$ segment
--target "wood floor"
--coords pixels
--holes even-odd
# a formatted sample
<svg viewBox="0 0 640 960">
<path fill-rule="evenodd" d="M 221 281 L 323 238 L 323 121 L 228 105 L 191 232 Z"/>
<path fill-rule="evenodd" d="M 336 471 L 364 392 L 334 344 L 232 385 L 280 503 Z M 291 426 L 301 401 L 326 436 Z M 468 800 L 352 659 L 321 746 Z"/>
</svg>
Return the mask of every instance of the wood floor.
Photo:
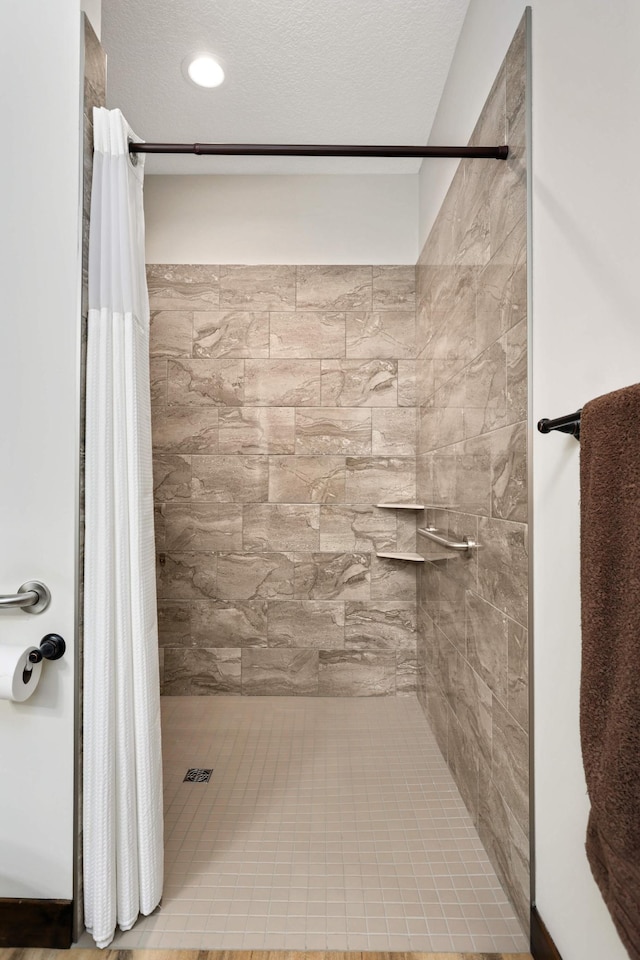
<svg viewBox="0 0 640 960">
<path fill-rule="evenodd" d="M 273 951 L 226 951 L 162 950 L 156 949 L 127 951 L 88 949 L 60 950 L 7 948 L 0 950 L 0 960 L 68 960 L 137 960 L 532 960 L 531 954 L 516 954 L 426 953 L 323 952 Z"/>
</svg>

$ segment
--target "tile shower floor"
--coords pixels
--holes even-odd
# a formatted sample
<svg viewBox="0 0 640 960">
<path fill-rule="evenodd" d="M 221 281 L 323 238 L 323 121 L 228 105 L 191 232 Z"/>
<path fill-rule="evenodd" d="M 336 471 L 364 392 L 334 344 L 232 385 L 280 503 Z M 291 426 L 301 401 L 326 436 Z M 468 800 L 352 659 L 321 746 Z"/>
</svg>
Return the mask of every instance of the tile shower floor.
<svg viewBox="0 0 640 960">
<path fill-rule="evenodd" d="M 165 774 L 166 874 L 163 902 L 156 912 L 113 940 L 112 949 L 143 948 L 526 952 L 529 945 L 503 891 L 415 698 L 342 698 L 202 697 L 163 697 L 163 747 Z M 182 782 L 188 768 L 213 768 L 210 783 Z M 93 944 L 85 933 L 78 947 Z"/>
</svg>

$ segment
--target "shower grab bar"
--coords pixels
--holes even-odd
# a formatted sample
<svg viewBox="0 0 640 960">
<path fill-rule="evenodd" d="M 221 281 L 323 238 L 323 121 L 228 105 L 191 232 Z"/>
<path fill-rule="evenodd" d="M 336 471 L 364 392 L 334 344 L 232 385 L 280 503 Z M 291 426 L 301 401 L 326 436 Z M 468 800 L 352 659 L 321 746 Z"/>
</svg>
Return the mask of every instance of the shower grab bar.
<svg viewBox="0 0 640 960">
<path fill-rule="evenodd" d="M 13 595 L 0 595 L 0 610 L 5 609 L 22 608 L 26 613 L 35 614 L 40 613 L 48 607 L 51 599 L 51 595 L 49 590 L 44 583 L 37 581 L 27 581 L 18 588 L 17 594 Z"/>
<path fill-rule="evenodd" d="M 462 541 L 455 540 L 438 533 L 436 527 L 427 527 L 423 528 L 418 528 L 417 533 L 423 536 L 442 546 L 459 551 L 468 551 L 478 548 L 479 544 L 471 537 L 467 536 L 463 537 Z"/>
</svg>

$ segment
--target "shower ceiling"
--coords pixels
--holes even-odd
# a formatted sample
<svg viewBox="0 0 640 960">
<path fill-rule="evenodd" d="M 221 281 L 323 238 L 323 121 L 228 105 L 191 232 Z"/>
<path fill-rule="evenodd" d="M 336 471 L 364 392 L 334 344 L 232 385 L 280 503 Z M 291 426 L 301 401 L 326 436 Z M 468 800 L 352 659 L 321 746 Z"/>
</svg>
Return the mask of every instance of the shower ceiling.
<svg viewBox="0 0 640 960">
<path fill-rule="evenodd" d="M 427 142 L 469 0 L 102 0 L 102 41 L 108 56 L 108 106 L 121 108 L 138 136 L 151 141 L 207 141 L 252 143 L 419 144 Z M 159 156 L 146 158 L 147 173 L 303 174 L 352 173 L 414 173 L 421 160 Z M 186 56 L 208 51 L 223 65 L 227 79 L 214 90 L 199 89 L 185 79 L 182 66 Z"/>
</svg>

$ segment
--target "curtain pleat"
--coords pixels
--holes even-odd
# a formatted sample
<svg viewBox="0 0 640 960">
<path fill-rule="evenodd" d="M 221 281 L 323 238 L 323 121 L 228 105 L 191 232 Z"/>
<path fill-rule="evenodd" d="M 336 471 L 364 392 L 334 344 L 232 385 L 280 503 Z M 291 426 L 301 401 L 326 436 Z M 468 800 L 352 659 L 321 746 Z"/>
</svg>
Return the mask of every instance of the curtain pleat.
<svg viewBox="0 0 640 960">
<path fill-rule="evenodd" d="M 119 110 L 94 109 L 94 156 L 89 249 L 89 301 L 87 367 L 85 538 L 83 789 L 83 863 L 85 924 L 99 947 L 109 945 L 117 927 L 130 930 L 140 913 L 149 915 L 161 901 L 163 872 L 163 826 L 159 680 L 154 546 L 149 367 L 149 314 L 144 262 L 143 161 L 134 166 L 128 154 L 128 141 L 135 138 Z"/>
</svg>

